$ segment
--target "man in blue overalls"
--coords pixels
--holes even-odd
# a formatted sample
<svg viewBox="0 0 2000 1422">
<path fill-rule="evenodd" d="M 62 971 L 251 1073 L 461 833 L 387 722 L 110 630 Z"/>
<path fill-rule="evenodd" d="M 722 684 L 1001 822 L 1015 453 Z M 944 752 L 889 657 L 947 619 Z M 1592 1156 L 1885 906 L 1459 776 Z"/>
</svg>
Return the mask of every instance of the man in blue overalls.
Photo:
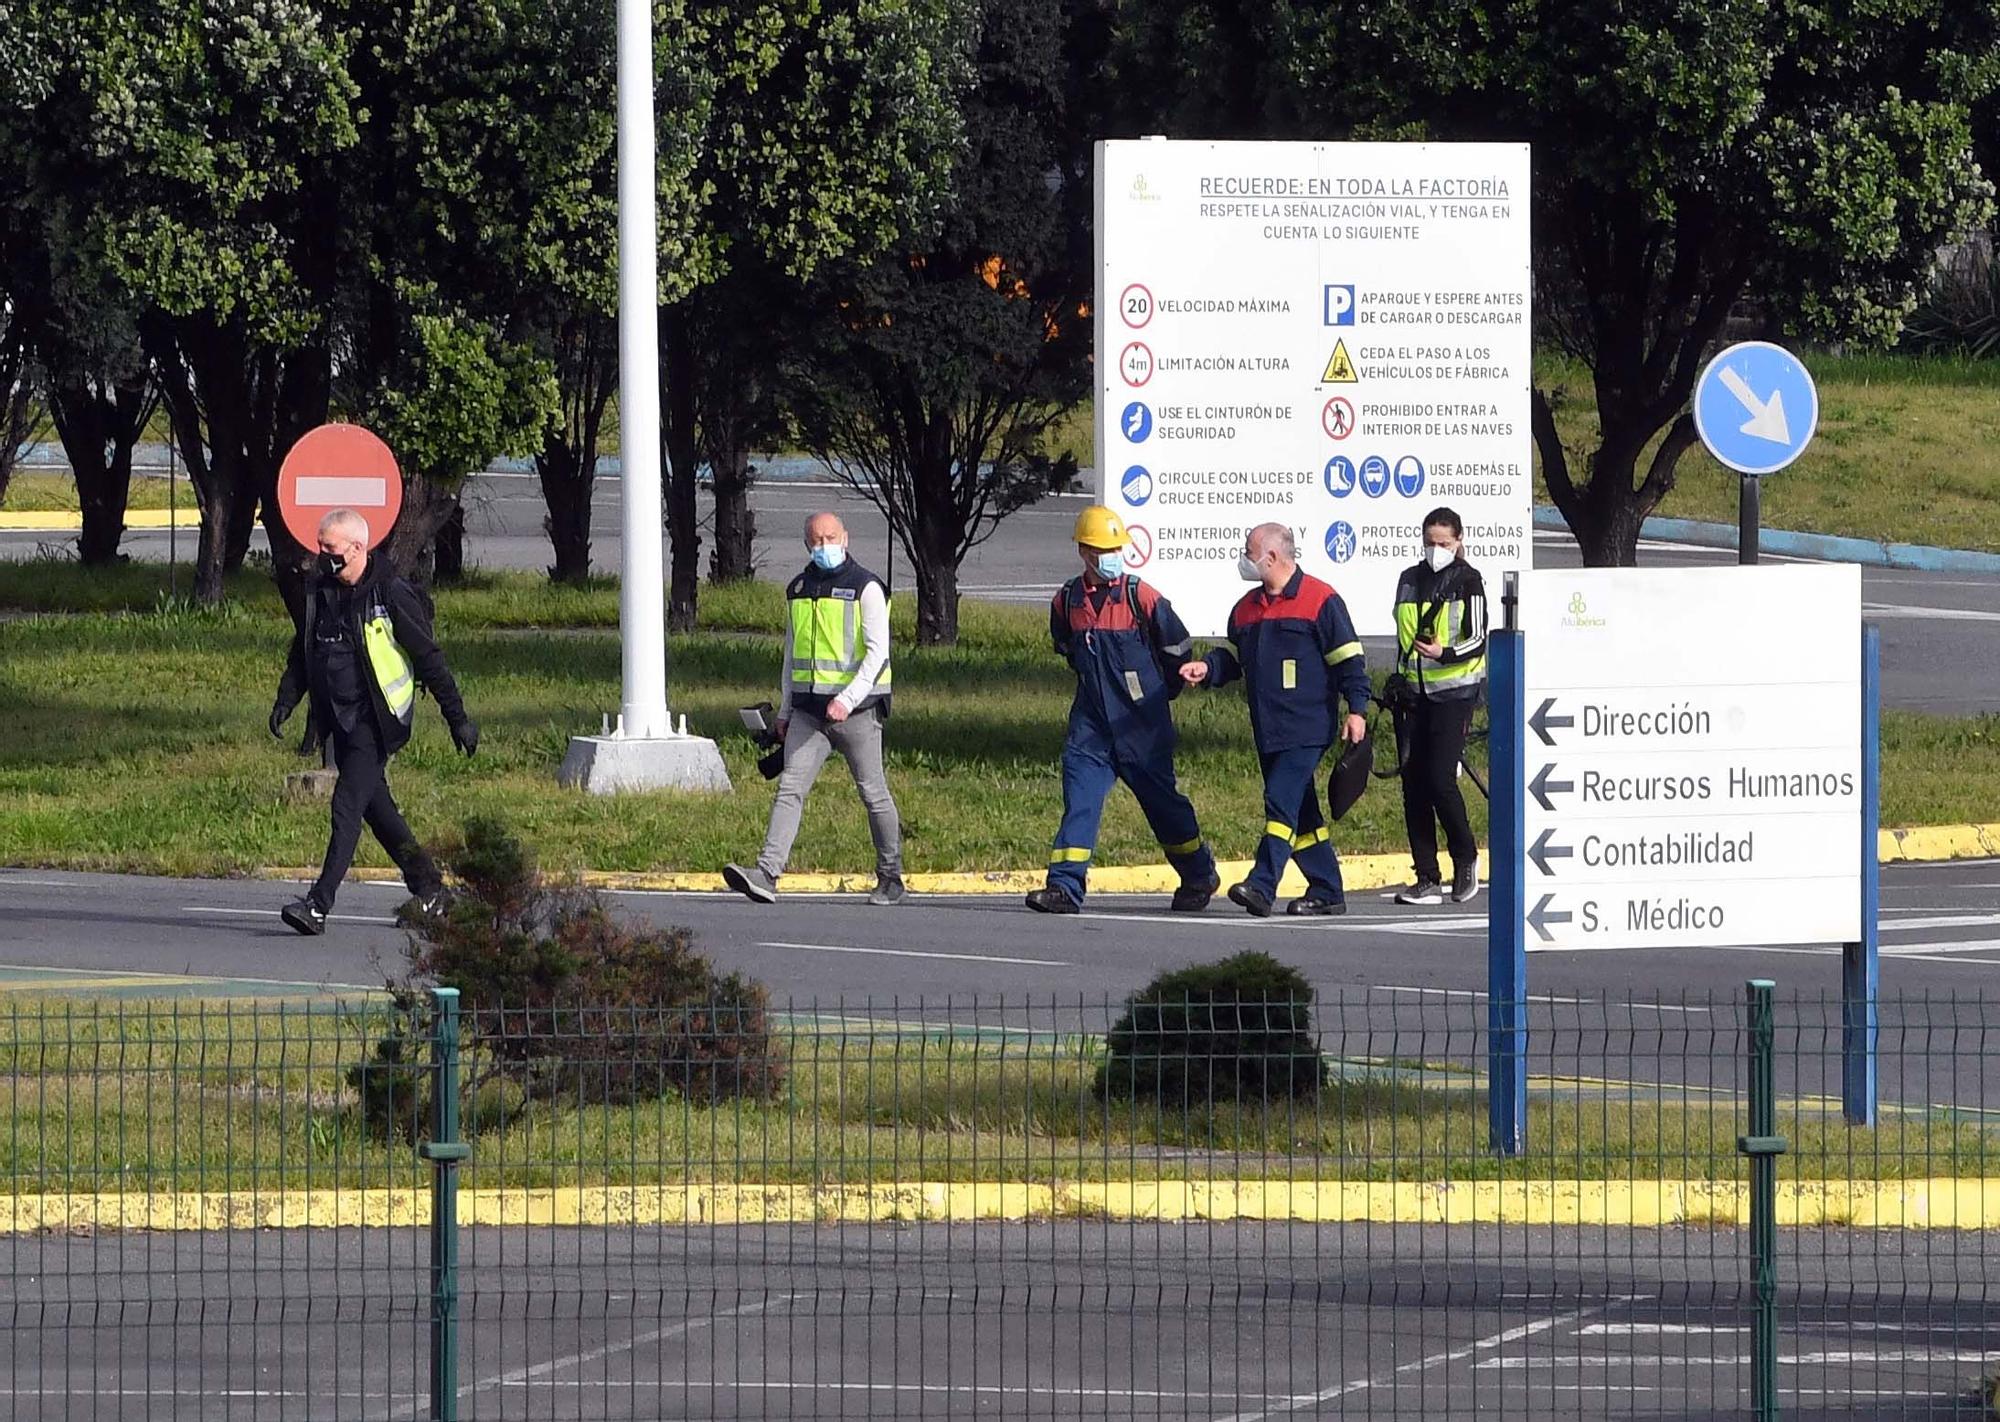
<svg viewBox="0 0 2000 1422">
<path fill-rule="evenodd" d="M 1202 837 L 1192 805 L 1176 784 L 1173 760 L 1176 736 L 1170 705 L 1192 645 L 1187 630 L 1166 599 L 1124 569 L 1122 550 L 1131 541 L 1120 518 L 1109 508 L 1094 505 L 1080 513 L 1073 530 L 1084 572 L 1066 583 L 1052 601 L 1050 629 L 1054 646 L 1078 675 L 1062 759 L 1064 814 L 1051 854 L 1046 886 L 1027 895 L 1027 906 L 1042 913 L 1073 914 L 1080 910 L 1103 807 L 1114 781 L 1122 780 L 1132 791 L 1180 881 L 1170 904 L 1175 911 L 1200 912 L 1220 886 L 1213 855 Z"/>
</svg>

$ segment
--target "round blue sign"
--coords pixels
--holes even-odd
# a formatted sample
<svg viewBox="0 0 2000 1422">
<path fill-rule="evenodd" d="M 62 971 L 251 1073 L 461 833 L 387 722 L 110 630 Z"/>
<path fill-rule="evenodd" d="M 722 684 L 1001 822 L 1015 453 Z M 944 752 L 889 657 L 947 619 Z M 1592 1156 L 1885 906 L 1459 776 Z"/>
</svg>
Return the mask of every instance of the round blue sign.
<svg viewBox="0 0 2000 1422">
<path fill-rule="evenodd" d="M 1144 442 L 1153 431 L 1153 417 L 1149 407 L 1141 401 L 1132 401 L 1124 408 L 1121 418 L 1121 431 L 1127 440 L 1134 443 Z"/>
<path fill-rule="evenodd" d="M 1423 462 L 1413 455 L 1405 455 L 1398 459 L 1394 467 L 1393 475 L 1395 486 L 1399 494 L 1405 497 L 1415 497 L 1421 494 L 1425 486 L 1426 472 Z"/>
<path fill-rule="evenodd" d="M 1390 467 L 1385 458 L 1372 454 L 1361 462 L 1358 473 L 1360 487 L 1370 498 L 1379 498 L 1386 492 L 1390 482 Z"/>
<path fill-rule="evenodd" d="M 1356 481 L 1355 467 L 1349 458 L 1337 455 L 1328 461 L 1323 472 L 1323 478 L 1329 493 L 1335 498 L 1344 498 L 1354 490 Z"/>
<path fill-rule="evenodd" d="M 1337 521 L 1328 528 L 1325 539 L 1326 550 L 1332 561 L 1338 564 L 1348 562 L 1357 552 L 1358 540 L 1353 526 L 1345 521 Z"/>
<path fill-rule="evenodd" d="M 1121 492 L 1128 505 L 1141 506 L 1147 503 L 1153 491 L 1153 480 L 1149 471 L 1142 465 L 1133 465 L 1126 470 L 1121 479 Z"/>
<path fill-rule="evenodd" d="M 1812 438 L 1819 413 L 1816 386 L 1801 361 L 1788 350 L 1769 342 L 1751 341 L 1729 346 L 1712 359 L 1697 382 L 1692 403 L 1696 430 L 1702 442 L 1719 462 L 1740 473 L 1756 476 L 1777 472 L 1798 458 Z"/>
</svg>

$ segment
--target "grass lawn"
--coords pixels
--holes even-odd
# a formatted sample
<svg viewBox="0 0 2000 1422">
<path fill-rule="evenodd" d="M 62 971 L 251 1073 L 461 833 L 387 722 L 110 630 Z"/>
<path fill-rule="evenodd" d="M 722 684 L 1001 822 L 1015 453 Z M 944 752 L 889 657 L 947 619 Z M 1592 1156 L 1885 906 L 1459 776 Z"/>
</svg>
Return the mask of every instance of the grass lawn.
<svg viewBox="0 0 2000 1422">
<path fill-rule="evenodd" d="M 2000 361 L 1896 356 L 1819 356 L 1807 357 L 1820 394 L 1819 431 L 1803 456 L 1791 467 L 1764 481 L 1762 509 L 1765 527 L 1992 551 L 2000 550 L 2000 403 Z M 1595 394 L 1585 367 L 1545 352 L 1536 360 L 1535 381 L 1557 399 L 1556 420 L 1574 474 L 1580 476 L 1597 439 Z M 1677 484 L 1657 512 L 1661 515 L 1733 523 L 1737 515 L 1738 478 L 1698 445 L 1679 462 Z M 1087 402 L 1051 432 L 1052 453 L 1073 452 L 1085 467 L 1093 464 L 1091 408 Z M 1549 503 L 1536 455 L 1537 502 Z"/>
<path fill-rule="evenodd" d="M 69 564 L 0 564 L 0 608 L 88 605 L 98 612 L 0 622 L 0 864 L 212 875 L 318 862 L 326 830 L 324 804 L 285 802 L 280 793 L 303 722 L 277 744 L 264 727 L 290 631 L 269 580 L 246 573 L 226 609 L 202 612 L 162 601 L 166 568 L 135 563 L 92 576 Z M 596 730 L 620 697 L 615 583 L 555 591 L 534 574 L 489 574 L 438 595 L 441 636 L 484 737 L 476 760 L 458 757 L 431 702 L 419 702 L 415 739 L 394 765 L 397 792 L 419 834 L 436 838 L 479 812 L 515 825 L 551 869 L 706 870 L 755 851 L 774 796 L 734 710 L 774 695 L 783 593 L 771 583 L 704 591 L 702 631 L 670 640 L 669 702 L 698 731 L 718 739 L 736 789 L 727 795 L 657 794 L 596 798 L 558 788 L 553 777 L 571 734 Z M 1020 869 L 1042 864 L 1061 809 L 1058 761 L 1073 678 L 1048 650 L 1039 610 L 968 602 L 957 649 L 912 648 L 912 602 L 896 598 L 898 696 L 888 735 L 889 772 L 906 828 L 905 856 L 911 871 Z M 1883 823 L 1894 826 L 1990 819 L 1989 786 L 2000 781 L 2000 717 L 1958 720 L 1885 713 Z M 1262 830 L 1261 791 L 1242 698 L 1230 691 L 1182 696 L 1180 774 L 1219 855 L 1248 858 Z M 864 871 L 871 851 L 861 806 L 836 765 L 816 789 L 792 863 L 797 870 Z M 1379 781 L 1336 834 L 1344 852 L 1396 851 L 1404 844 L 1395 786 Z M 1097 863 L 1157 863 L 1160 854 L 1129 794 L 1111 797 Z M 1483 834 L 1484 800 L 1468 788 L 1476 826 Z M 362 863 L 388 863 L 364 835 Z"/>
<path fill-rule="evenodd" d="M 0 512 L 49 512 L 76 511 L 79 507 L 74 478 L 66 474 L 17 471 L 9 482 L 4 498 L 0 498 Z M 128 508 L 133 510 L 166 509 L 170 507 L 170 491 L 167 479 L 134 474 L 130 487 Z M 184 473 L 177 483 L 175 497 L 191 528 L 198 524 L 199 516 L 192 489 Z"/>
<path fill-rule="evenodd" d="M 1744 1179 L 1739 1105 L 1674 1090 L 1552 1088 L 1532 1097 L 1526 1156 L 1500 1161 L 1486 1152 L 1486 1101 L 1461 1068 L 1336 1058 L 1333 1082 L 1316 1102 L 1177 1107 L 1100 1102 L 1092 1088 L 1102 1039 L 1085 1035 L 1006 1044 L 933 1032 L 898 1035 L 864 1024 L 809 1028 L 795 1021 L 779 1034 L 791 1070 L 777 1101 L 699 1105 L 674 1096 L 610 1106 L 557 1097 L 523 1106 L 496 1088 L 464 1104 L 474 1148 L 469 1188 L 701 1182 L 1060 1181 L 1209 1178 L 1328 1181 Z M 367 1055 L 385 1020 L 383 1010 L 360 1006 L 337 1012 L 192 1004 L 49 1004 L 20 1004 L 0 1020 L 0 1057 L 10 1082 L 9 1128 L 0 1134 L 0 1164 L 13 1194 L 418 1186 L 428 1178 L 406 1142 L 385 1140 L 364 1118 L 344 1071 Z M 1783 1104 L 1787 1180 L 1989 1177 L 2000 1165 L 2000 1130 L 1941 1114 L 1886 1114 L 1879 1129 L 1857 1132 L 1840 1123 L 1837 1106 Z"/>
</svg>

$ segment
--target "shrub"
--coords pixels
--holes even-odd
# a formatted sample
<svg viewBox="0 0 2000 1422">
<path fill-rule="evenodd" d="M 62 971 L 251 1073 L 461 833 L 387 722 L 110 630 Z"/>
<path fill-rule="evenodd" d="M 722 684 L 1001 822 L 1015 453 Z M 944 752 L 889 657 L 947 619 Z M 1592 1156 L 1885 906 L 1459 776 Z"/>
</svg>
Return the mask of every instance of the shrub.
<svg viewBox="0 0 2000 1422">
<path fill-rule="evenodd" d="M 770 1029 L 767 990 L 737 973 L 720 973 L 695 947 L 688 929 L 629 925 L 616 919 L 599 895 L 573 881 L 544 880 L 527 848 L 495 822 L 470 822 L 463 841 L 440 857 L 464 887 L 439 914 L 407 916 L 409 971 L 390 983 L 401 1021 L 377 1046 L 373 1060 L 349 1070 L 370 1126 L 407 1135 L 416 1130 L 424 1107 L 416 1100 L 431 985 L 458 988 L 467 1098 L 497 1083 L 511 1087 L 517 1100 L 623 1104 L 673 1093 L 701 1103 L 776 1099 L 785 1084 L 786 1060 Z"/>
<path fill-rule="evenodd" d="M 1287 1099 L 1317 1099 L 1327 1073 L 1311 1030 L 1312 988 L 1301 973 L 1261 952 L 1247 951 L 1218 962 L 1192 966 L 1163 974 L 1132 998 L 1107 1039 L 1107 1055 L 1098 1072 L 1095 1089 L 1103 1099 L 1153 1099 L 1180 1106 Z"/>
</svg>

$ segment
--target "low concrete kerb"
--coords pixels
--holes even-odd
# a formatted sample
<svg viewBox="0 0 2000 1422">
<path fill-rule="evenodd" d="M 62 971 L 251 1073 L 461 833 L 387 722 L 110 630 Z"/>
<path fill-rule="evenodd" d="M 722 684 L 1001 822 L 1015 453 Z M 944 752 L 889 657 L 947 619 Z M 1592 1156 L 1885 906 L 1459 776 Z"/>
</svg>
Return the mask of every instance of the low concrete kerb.
<svg viewBox="0 0 2000 1422">
<path fill-rule="evenodd" d="M 1816 533 L 1765 529 L 1759 532 L 1759 550 L 1768 554 L 1918 571 L 2000 575 L 2000 554 Z M 1735 524 L 1652 516 L 1644 521 L 1640 536 L 1658 540 L 1733 551 L 1738 547 L 1738 530 Z M 1568 525 L 1557 508 L 1544 506 L 1534 509 L 1534 527 L 1565 532 Z"/>
<path fill-rule="evenodd" d="M 1885 829 L 1878 834 L 1878 860 L 1884 864 L 2000 858 L 2000 822 Z M 915 873 L 906 880 L 913 893 L 956 896 L 1023 894 L 1044 884 L 1044 869 Z M 661 892 L 727 892 L 719 872 L 591 871 L 580 876 L 588 886 L 601 889 Z M 1089 877 L 1093 891 L 1114 894 L 1170 894 L 1180 879 L 1169 864 L 1093 867 Z M 1409 882 L 1410 861 L 1400 853 L 1342 856 L 1343 882 L 1350 891 L 1368 892 Z M 784 875 L 781 887 L 788 893 L 813 894 L 867 893 L 876 885 L 871 873 L 796 873 Z M 267 868 L 261 877 L 310 881 L 315 871 L 303 868 Z M 1251 861 L 1226 861 L 1217 866 L 1226 883 L 1247 876 Z M 352 876 L 371 881 L 395 881 L 397 874 L 389 869 L 356 869 Z M 1305 890 L 1295 868 L 1288 868 L 1280 893 L 1294 896 Z"/>
</svg>

